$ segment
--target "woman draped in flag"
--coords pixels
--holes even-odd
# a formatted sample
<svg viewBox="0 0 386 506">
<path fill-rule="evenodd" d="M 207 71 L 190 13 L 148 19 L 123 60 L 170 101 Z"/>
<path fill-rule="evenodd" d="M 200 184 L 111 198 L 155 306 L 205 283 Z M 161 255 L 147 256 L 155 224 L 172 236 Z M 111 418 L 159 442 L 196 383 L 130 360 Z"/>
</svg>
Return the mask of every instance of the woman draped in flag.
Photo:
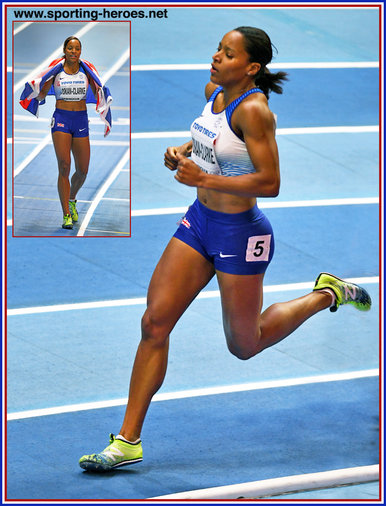
<svg viewBox="0 0 386 506">
<path fill-rule="evenodd" d="M 55 60 L 33 80 L 27 83 L 21 96 L 20 103 L 25 109 L 38 117 L 39 105 L 45 104 L 45 99 L 48 94 L 55 94 L 56 100 L 56 108 L 51 121 L 51 127 L 52 137 L 58 164 L 58 191 L 63 213 L 63 228 L 72 229 L 74 224 L 78 219 L 76 195 L 86 180 L 90 158 L 90 146 L 87 108 L 86 103 L 91 102 L 96 103 L 96 109 L 105 125 L 105 136 L 109 133 L 111 126 L 111 118 L 110 105 L 112 98 L 108 89 L 101 82 L 95 67 L 89 62 L 80 58 L 82 46 L 80 40 L 74 36 L 70 36 L 65 41 L 63 47 L 64 56 Z M 75 171 L 70 181 L 71 151 L 75 162 Z"/>
</svg>

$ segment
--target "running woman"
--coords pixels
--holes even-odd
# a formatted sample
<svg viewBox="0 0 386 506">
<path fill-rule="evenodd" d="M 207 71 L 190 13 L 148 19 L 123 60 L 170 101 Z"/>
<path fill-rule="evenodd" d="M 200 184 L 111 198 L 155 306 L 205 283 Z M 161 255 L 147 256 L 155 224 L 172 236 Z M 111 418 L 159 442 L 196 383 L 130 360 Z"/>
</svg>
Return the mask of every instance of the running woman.
<svg viewBox="0 0 386 506">
<path fill-rule="evenodd" d="M 180 183 L 197 188 L 197 199 L 189 209 L 172 239 L 167 246 L 153 274 L 148 291 L 147 307 L 142 319 L 142 336 L 133 367 L 127 408 L 119 435 L 110 435 L 110 444 L 100 453 L 82 456 L 78 464 L 87 471 L 107 471 L 142 460 L 141 430 L 151 399 L 163 383 L 167 366 L 170 333 L 186 309 L 212 278 L 216 275 L 220 290 L 224 331 L 229 351 L 241 360 L 248 359 L 282 340 L 313 315 L 327 308 L 334 312 L 342 305 L 349 304 L 362 311 L 370 310 L 372 300 L 364 289 L 326 273 L 320 274 L 311 293 L 297 299 L 272 305 L 262 312 L 264 274 L 273 256 L 274 238 L 271 224 L 256 204 L 256 197 L 274 197 L 278 195 L 280 183 L 278 150 L 275 139 L 275 117 L 267 105 L 270 92 L 282 93 L 281 83 L 287 77 L 282 71 L 272 75 L 266 67 L 272 58 L 272 46 L 268 35 L 262 30 L 250 27 L 241 27 L 226 33 L 213 57 L 210 81 L 206 87 L 207 103 L 201 116 L 193 121 L 191 128 L 192 140 L 178 147 L 169 147 L 165 154 L 165 166 L 175 172 L 175 179 Z"/>
<path fill-rule="evenodd" d="M 72 229 L 74 223 L 78 221 L 78 214 L 76 206 L 78 192 L 86 180 L 90 159 L 89 125 L 86 102 L 98 103 L 97 110 L 104 107 L 102 119 L 107 125 L 106 136 L 111 126 L 111 116 L 109 104 L 112 100 L 108 88 L 102 86 L 94 66 L 90 63 L 80 58 L 82 49 L 80 40 L 74 36 L 70 36 L 65 41 L 63 47 L 63 57 L 55 61 L 35 80 L 27 83 L 20 102 L 23 107 L 36 115 L 39 104 L 44 103 L 47 94 L 54 93 L 56 98 L 56 108 L 51 121 L 51 129 L 53 142 L 58 165 L 58 181 L 57 186 L 63 214 L 62 228 Z M 71 151 L 75 162 L 75 171 L 70 181 Z"/>
</svg>

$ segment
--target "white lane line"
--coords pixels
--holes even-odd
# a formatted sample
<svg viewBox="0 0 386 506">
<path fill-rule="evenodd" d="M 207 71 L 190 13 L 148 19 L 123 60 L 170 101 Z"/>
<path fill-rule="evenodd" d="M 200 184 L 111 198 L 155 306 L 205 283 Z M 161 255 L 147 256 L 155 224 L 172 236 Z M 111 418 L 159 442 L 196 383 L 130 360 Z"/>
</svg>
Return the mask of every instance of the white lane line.
<svg viewBox="0 0 386 506">
<path fill-rule="evenodd" d="M 18 176 L 29 164 L 50 142 L 51 140 L 51 133 L 47 135 L 43 139 L 30 153 L 14 170 L 14 177 Z"/>
<path fill-rule="evenodd" d="M 55 59 L 59 57 L 63 54 L 63 48 L 61 44 L 60 46 L 53 51 L 41 64 L 15 84 L 14 89 L 14 93 L 15 93 L 24 87 L 25 83 L 36 77 L 37 74 L 45 68 Z M 80 38 L 86 33 L 96 26 L 99 22 L 89 22 L 84 26 L 76 33 L 74 35 L 75 37 Z"/>
<path fill-rule="evenodd" d="M 25 29 L 30 25 L 33 23 L 31 22 L 25 22 L 21 24 L 21 25 L 14 29 L 13 35 L 15 36 L 16 35 Z"/>
<path fill-rule="evenodd" d="M 130 232 L 129 231 L 121 232 L 123 231 L 105 230 L 88 228 L 88 231 L 93 235 L 96 233 L 101 235 L 102 236 L 110 235 L 115 234 L 121 236 L 130 236 Z"/>
<path fill-rule="evenodd" d="M 337 126 L 315 127 L 305 127 L 279 128 L 275 131 L 277 135 L 287 135 L 332 134 L 347 133 L 351 134 L 356 133 L 379 133 L 379 125 L 360 125 L 358 126 Z M 130 135 L 133 140 L 140 139 L 184 138 L 191 137 L 190 131 L 165 131 L 161 132 L 134 132 Z M 38 118 L 30 116 L 19 115 L 15 115 L 14 121 L 33 122 L 39 121 L 48 125 L 50 120 L 49 118 Z M 120 120 L 119 125 L 123 127 L 130 123 L 124 118 L 117 118 Z M 34 133 L 38 130 L 15 129 L 15 132 L 30 132 Z M 90 123 L 99 124 L 99 118 L 90 118 Z M 117 120 L 113 125 L 117 126 Z"/>
<path fill-rule="evenodd" d="M 106 201 L 110 201 L 123 202 L 128 204 L 131 201 L 127 198 L 117 198 L 109 197 L 105 197 L 101 200 Z M 122 169 L 122 172 L 130 172 L 126 169 Z"/>
<path fill-rule="evenodd" d="M 151 500 L 185 501 L 190 499 L 211 501 L 210 500 L 264 499 L 268 498 L 282 500 L 286 498 L 284 494 L 309 491 L 320 489 L 330 489 L 340 486 L 374 482 L 379 481 L 379 465 L 362 466 L 349 468 L 337 469 L 315 473 L 310 473 L 299 475 L 294 475 L 231 485 L 192 490 L 188 491 L 149 498 Z"/>
<path fill-rule="evenodd" d="M 32 129 L 14 128 L 14 133 L 22 134 L 35 134 L 39 135 L 39 139 L 41 141 L 42 135 L 47 134 L 47 129 Z M 114 136 L 124 136 L 129 139 L 129 135 L 127 131 L 122 131 L 120 132 L 110 132 L 109 137 Z M 100 135 L 104 133 L 102 130 L 93 132 L 93 135 Z M 24 137 L 18 135 L 16 138 L 17 140 L 22 138 L 29 139 L 28 135 Z M 12 137 L 7 138 L 7 143 L 12 143 Z M 127 125 L 122 123 L 118 126 L 125 126 Z M 116 126 L 116 122 L 114 122 L 114 126 Z M 103 126 L 102 124 L 99 126 Z M 48 124 L 48 119 L 47 122 Z"/>
<path fill-rule="evenodd" d="M 174 214 L 185 214 L 189 206 L 185 206 L 183 207 L 160 208 L 151 209 L 135 210 L 131 210 L 131 216 L 133 217 L 148 216 L 154 216 Z"/>
<path fill-rule="evenodd" d="M 354 205 L 379 204 L 379 197 L 365 197 L 363 198 L 352 198 L 330 199 L 309 200 L 295 201 L 281 201 L 266 202 L 258 201 L 258 207 L 261 209 L 286 208 L 305 207 L 331 206 Z M 177 214 L 183 214 L 187 211 L 188 206 L 183 207 L 159 208 L 150 209 L 136 210 L 131 211 L 131 217 L 162 215 Z"/>
<path fill-rule="evenodd" d="M 278 136 L 301 135 L 335 134 L 375 133 L 379 133 L 379 128 L 376 124 L 372 126 L 349 126 L 327 127 L 311 127 L 287 128 L 277 129 L 276 133 Z M 190 131 L 172 131 L 168 132 L 139 132 L 131 134 L 131 140 L 157 139 L 178 138 L 190 138 L 191 136 Z M 23 137 L 15 137 L 14 144 L 34 144 L 40 140 L 39 138 Z M 12 145 L 12 138 L 8 138 L 7 143 Z"/>
<path fill-rule="evenodd" d="M 33 122 L 34 124 L 39 123 L 44 123 L 48 129 L 51 119 L 50 117 L 40 117 L 38 118 L 26 112 L 25 114 L 14 114 L 14 121 L 17 122 L 29 123 Z M 114 120 L 114 127 L 119 126 L 125 126 L 130 125 L 129 118 L 119 117 Z M 103 126 L 101 122 L 99 117 L 89 117 L 89 123 L 95 125 L 99 126 Z M 16 127 L 14 131 L 19 131 Z M 24 130 L 20 129 L 20 131 L 27 131 L 29 130 Z M 38 131 L 37 129 L 32 131 Z M 92 109 L 92 107 L 89 108 Z"/>
<path fill-rule="evenodd" d="M 316 200 L 293 201 L 271 202 L 259 202 L 259 209 L 265 209 L 285 208 L 306 207 L 330 206 L 351 205 L 379 204 L 379 197 L 365 197 L 363 198 L 324 199 Z M 182 207 L 160 208 L 137 210 L 131 210 L 131 217 L 155 216 L 177 214 L 185 214 L 189 206 L 184 206 Z M 29 197 L 16 196 L 13 198 L 20 199 L 25 198 L 32 199 L 34 197 Z M 8 219 L 7 226 L 12 226 L 12 219 Z M 109 198 L 105 197 L 101 200 L 109 200 Z M 126 169 L 122 169 L 122 172 L 126 172 Z M 53 199 L 43 199 L 46 200 L 55 200 Z M 85 202 L 92 202 L 90 201 L 82 201 Z"/>
<path fill-rule="evenodd" d="M 318 375 L 294 378 L 282 379 L 248 383 L 186 390 L 174 392 L 156 394 L 153 398 L 153 402 L 157 402 L 213 395 L 233 393 L 267 389 L 279 388 L 321 383 L 352 380 L 379 376 L 379 369 L 363 370 L 339 373 Z M 7 416 L 7 421 L 51 415 L 111 407 L 122 406 L 127 403 L 127 397 L 118 399 L 75 404 L 9 413 Z"/>
<path fill-rule="evenodd" d="M 87 212 L 85 217 L 82 222 L 78 232 L 76 236 L 83 236 L 92 217 L 92 216 L 107 190 L 115 180 L 121 171 L 126 165 L 129 161 L 130 155 L 130 149 L 127 149 L 125 153 L 97 193 L 90 206 Z"/>
<path fill-rule="evenodd" d="M 128 48 L 121 56 L 111 68 L 101 76 L 103 80 L 103 83 L 107 83 L 107 82 L 123 65 L 130 57 L 130 48 Z"/>
<path fill-rule="evenodd" d="M 16 195 L 15 194 L 14 199 L 35 200 L 42 201 L 59 202 L 59 198 L 46 198 L 40 197 L 24 196 L 20 196 Z M 101 199 L 104 201 L 113 201 L 129 203 L 129 199 L 125 198 L 119 198 L 105 197 Z M 76 201 L 79 203 L 87 203 L 89 204 L 93 201 L 89 200 L 79 199 Z"/>
<path fill-rule="evenodd" d="M 379 125 L 364 125 L 362 126 L 338 126 L 316 127 L 305 127 L 283 128 L 278 128 L 276 131 L 276 135 L 307 135 L 311 134 L 313 135 L 317 134 L 360 133 L 379 133 Z M 172 131 L 168 132 L 135 132 L 130 135 L 133 140 L 140 139 L 150 139 L 173 138 L 190 138 L 191 134 L 190 131 Z"/>
<path fill-rule="evenodd" d="M 336 69 L 359 68 L 379 68 L 379 62 L 377 61 L 363 62 L 293 62 L 271 63 L 268 67 L 273 70 L 280 69 Z M 131 66 L 131 71 L 153 71 L 184 70 L 210 70 L 210 64 L 206 63 L 202 63 L 200 64 L 139 64 Z M 116 76 L 129 76 L 129 72 L 127 71 L 116 72 Z M 10 69 L 6 71 L 12 71 L 11 67 Z"/>
<path fill-rule="evenodd" d="M 146 304 L 146 297 L 141 297 L 137 298 L 100 301 L 87 302 L 72 304 L 74 303 L 52 305 L 48 306 L 39 306 L 20 308 L 10 309 L 6 312 L 8 316 L 12 316 L 47 313 L 78 310 L 93 309 L 115 307 L 138 305 L 142 305 Z"/>
<path fill-rule="evenodd" d="M 139 297 L 133 298 L 75 303 L 62 304 L 43 306 L 26 307 L 9 309 L 7 311 L 7 316 L 14 316 L 46 313 L 66 311 L 104 308 L 111 307 L 117 307 L 139 305 L 146 305 L 146 297 Z M 264 293 L 268 293 L 283 292 L 297 290 L 307 290 L 312 289 L 314 285 L 314 281 L 309 282 L 291 283 L 287 284 L 269 285 L 264 287 Z M 348 278 L 346 281 L 357 284 L 375 284 L 379 283 L 379 276 L 368 277 Z M 202 292 L 196 297 L 199 299 L 216 298 L 220 296 L 219 290 L 207 290 Z"/>
<path fill-rule="evenodd" d="M 41 138 L 23 137 L 16 137 L 13 144 L 38 144 L 37 148 L 36 148 L 31 152 L 31 156 L 36 150 L 36 154 L 27 162 L 27 158 L 19 165 L 15 171 L 15 175 L 19 174 L 32 159 L 47 145 L 52 143 L 51 133 L 41 141 Z M 123 146 L 127 147 L 129 144 L 129 139 L 120 141 L 121 140 L 99 139 L 90 139 L 90 146 Z M 12 144 L 12 138 L 7 138 L 7 144 Z"/>
<path fill-rule="evenodd" d="M 286 128 L 278 128 L 276 132 L 278 136 L 279 135 L 286 135 L 319 134 L 325 134 L 352 133 L 379 133 L 379 125 L 369 125 L 367 126 L 340 126 L 326 127 Z"/>
<path fill-rule="evenodd" d="M 369 197 L 361 198 L 350 198 L 330 199 L 308 200 L 295 201 L 271 202 L 264 202 L 258 205 L 259 207 L 266 208 L 278 208 L 282 207 L 286 208 L 291 207 L 307 207 L 330 206 L 353 205 L 379 204 L 379 197 Z"/>
<path fill-rule="evenodd" d="M 52 144 L 51 134 L 49 134 L 40 141 L 37 139 L 24 138 L 19 140 L 16 137 L 15 144 L 34 144 L 39 143 L 21 163 L 15 168 L 14 173 L 14 177 L 18 176 L 47 145 Z M 120 141 L 109 140 L 105 139 L 101 140 L 90 139 L 90 146 L 107 146 L 126 147 L 130 144 L 128 140 Z M 6 143 L 13 143 L 8 141 L 10 140 L 8 138 Z"/>
<path fill-rule="evenodd" d="M 379 62 L 375 61 L 366 61 L 364 62 L 290 62 L 272 63 L 268 65 L 268 69 L 329 69 L 336 68 L 334 69 L 355 68 L 379 68 Z M 154 64 L 132 65 L 131 70 L 134 71 L 156 71 L 179 70 L 210 70 L 210 63 L 202 63 L 200 64 Z"/>
</svg>

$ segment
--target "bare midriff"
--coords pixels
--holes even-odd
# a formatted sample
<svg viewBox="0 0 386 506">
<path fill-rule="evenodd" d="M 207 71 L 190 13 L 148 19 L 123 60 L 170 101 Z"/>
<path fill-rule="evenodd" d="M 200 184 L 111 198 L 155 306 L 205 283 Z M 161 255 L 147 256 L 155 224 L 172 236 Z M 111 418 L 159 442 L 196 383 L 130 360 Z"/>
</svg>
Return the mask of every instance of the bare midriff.
<svg viewBox="0 0 386 506">
<path fill-rule="evenodd" d="M 246 211 L 252 208 L 256 203 L 256 197 L 243 197 L 230 194 L 219 191 L 202 188 L 198 188 L 197 195 L 200 202 L 210 209 L 216 211 L 226 213 L 238 213 Z"/>
<path fill-rule="evenodd" d="M 86 104 L 86 100 L 70 101 L 58 99 L 56 102 L 56 108 L 59 109 L 70 111 L 83 111 L 87 110 Z"/>
</svg>

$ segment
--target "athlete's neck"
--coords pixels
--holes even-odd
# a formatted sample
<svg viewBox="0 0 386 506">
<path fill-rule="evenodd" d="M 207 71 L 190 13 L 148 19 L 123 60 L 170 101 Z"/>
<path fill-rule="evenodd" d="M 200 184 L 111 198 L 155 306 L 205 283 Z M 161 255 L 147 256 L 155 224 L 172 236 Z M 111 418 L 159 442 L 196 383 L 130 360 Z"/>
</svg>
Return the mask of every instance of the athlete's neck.
<svg viewBox="0 0 386 506">
<path fill-rule="evenodd" d="M 67 74 L 75 74 L 79 72 L 80 65 L 79 62 L 72 63 L 66 62 L 64 62 L 63 67 Z"/>
<path fill-rule="evenodd" d="M 256 88 L 256 84 L 252 83 L 245 84 L 247 85 L 240 84 L 230 87 L 224 88 L 223 86 L 223 94 L 224 106 L 226 107 L 235 100 L 241 96 L 245 93 L 254 88 Z"/>
</svg>

